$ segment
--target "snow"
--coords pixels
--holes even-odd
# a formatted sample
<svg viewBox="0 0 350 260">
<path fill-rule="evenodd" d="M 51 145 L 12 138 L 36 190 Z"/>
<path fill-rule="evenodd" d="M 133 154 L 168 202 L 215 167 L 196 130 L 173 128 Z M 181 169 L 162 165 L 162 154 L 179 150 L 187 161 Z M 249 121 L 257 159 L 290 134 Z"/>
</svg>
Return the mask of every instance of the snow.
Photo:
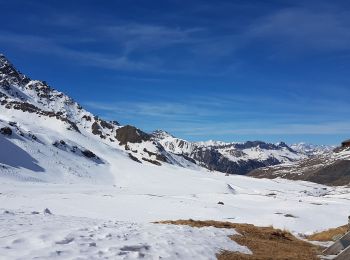
<svg viewBox="0 0 350 260">
<path fill-rule="evenodd" d="M 215 149 L 231 161 L 237 162 L 253 160 L 262 162 L 267 160 L 272 159 L 281 163 L 286 163 L 307 158 L 307 155 L 303 152 L 296 152 L 289 149 L 286 145 L 276 144 L 275 147 L 271 147 L 271 149 L 267 149 L 266 147 L 262 148 L 258 145 L 244 149 L 238 148 L 237 145 L 244 145 L 244 143 L 233 142 L 229 143 L 211 140 L 203 142 L 190 142 L 173 136 L 164 131 L 158 130 L 154 132 L 158 142 L 162 144 L 167 151 L 177 154 L 184 154 L 190 156 L 196 149 L 201 148 L 207 149 L 211 148 Z"/>
<path fill-rule="evenodd" d="M 23 136 L 19 135 L 15 127 L 11 127 L 14 133 L 11 137 L 1 136 L 1 140 L 8 145 L 5 149 L 0 149 L 2 153 L 8 153 L 15 158 L 14 162 L 22 162 L 22 165 L 14 165 L 4 160 L 5 156 L 0 156 L 0 204 L 3 208 L 13 210 L 40 211 L 44 208 L 51 208 L 56 214 L 71 217 L 85 217 L 109 220 L 147 222 L 171 219 L 210 219 L 255 224 L 261 226 L 273 225 L 275 227 L 289 230 L 296 234 L 301 233 L 305 234 L 345 224 L 349 214 L 350 198 L 349 188 L 341 187 L 328 187 L 311 183 L 278 179 L 272 180 L 251 178 L 243 176 L 225 176 L 221 173 L 207 171 L 200 168 L 194 170 L 163 163 L 161 167 L 150 164 L 140 164 L 129 159 L 126 152 L 120 149 L 117 144 L 113 146 L 88 132 L 78 133 L 67 129 L 63 122 L 49 118 L 40 117 L 35 114 L 23 113 L 19 111 L 3 110 L 0 114 L 0 126 L 8 126 L 8 121 L 16 121 Z M 73 143 L 90 150 L 96 154 L 104 163 L 99 163 L 69 151 L 59 149 L 51 144 L 58 140 L 63 140 L 68 144 Z M 16 149 L 22 149 L 26 155 L 19 157 Z M 38 137 L 38 140 L 31 140 L 29 131 Z M 40 167 L 45 171 L 33 171 L 33 165 Z M 140 143 L 140 148 L 152 149 L 148 145 Z M 223 201 L 225 205 L 217 205 L 218 201 Z M 285 217 L 286 213 L 297 218 Z M 29 160 L 23 160 L 26 156 L 30 156 Z"/>
<path fill-rule="evenodd" d="M 0 134 L 0 259 L 50 259 L 54 258 L 75 259 L 82 255 L 88 259 L 105 258 L 133 259 L 138 258 L 157 259 L 161 256 L 166 259 L 213 259 L 221 249 L 251 253 L 246 247 L 241 247 L 226 236 L 236 233 L 233 229 L 197 228 L 152 224 L 153 221 L 185 219 L 231 221 L 286 229 L 296 234 L 307 234 L 342 225 L 346 222 L 350 206 L 350 187 L 329 187 L 312 183 L 279 179 L 268 180 L 210 172 L 175 155 L 164 152 L 173 165 L 167 163 L 157 166 L 147 162 L 137 163 L 130 159 L 128 153 L 140 159 L 144 156 L 155 160 L 154 153 L 160 150 L 153 141 L 130 144 L 127 152 L 114 138 L 116 128 L 100 130 L 109 138 L 103 139 L 91 132 L 92 121 L 82 119 L 83 115 L 93 117 L 91 113 L 79 108 L 78 104 L 60 92 L 52 90 L 52 101 L 38 96 L 47 87 L 40 81 L 29 81 L 25 87 L 10 81 L 13 91 L 20 92 L 20 96 L 12 96 L 7 99 L 30 102 L 47 111 L 63 112 L 67 117 L 78 125 L 80 132 L 69 130 L 67 122 L 48 116 L 25 112 L 0 105 L 0 127 L 10 127 L 13 133 L 10 137 Z M 269 150 L 252 147 L 243 151 L 246 155 L 240 158 L 263 160 L 272 156 L 286 162 L 303 157 L 283 148 L 276 150 Z M 198 144 L 175 138 L 166 133 L 160 133 L 162 137 L 161 143 L 174 153 L 190 153 Z M 86 157 L 80 152 L 75 152 L 74 146 L 81 151 L 86 149 L 97 155 L 99 160 Z M 225 145 L 219 142 L 206 142 L 201 145 Z M 233 156 L 224 147 L 219 150 L 227 156 Z M 40 213 L 47 207 L 54 215 Z M 63 140 L 66 146 L 52 145 Z M 7 76 L 0 73 L 0 78 Z M 39 90 L 34 91 L 34 84 Z M 220 206 L 219 201 L 225 202 Z"/>
<path fill-rule="evenodd" d="M 242 161 L 249 160 L 255 160 L 262 161 L 266 160 L 270 158 L 274 158 L 281 162 L 285 163 L 306 158 L 306 156 L 303 156 L 299 154 L 294 153 L 285 148 L 278 150 L 262 149 L 259 147 L 250 147 L 252 148 L 242 149 L 243 155 L 239 157 L 231 155 L 233 149 L 229 148 L 223 148 L 218 150 L 226 157 L 232 161 L 238 162 L 244 160 Z"/>
<path fill-rule="evenodd" d="M 246 246 L 241 246 L 228 238 L 229 235 L 238 234 L 232 229 L 219 229 L 211 227 L 199 228 L 192 228 L 188 226 L 179 226 L 160 224 L 124 222 L 111 220 L 106 221 L 88 218 L 68 217 L 56 215 L 42 214 L 38 212 L 27 213 L 18 211 L 12 212 L 3 211 L 0 215 L 0 251 L 1 259 L 131 259 L 216 259 L 215 254 L 221 250 L 228 250 L 251 254 L 250 250 Z"/>
<path fill-rule="evenodd" d="M 294 150 L 300 153 L 302 153 L 308 155 L 319 155 L 327 153 L 331 153 L 336 147 L 337 146 L 325 145 L 318 145 L 301 142 L 301 143 L 292 144 L 290 147 Z"/>
<path fill-rule="evenodd" d="M 113 185 L 79 184 L 71 184 L 33 183 L 2 180 L 1 185 L 0 205 L 4 208 L 12 210 L 40 211 L 44 208 L 49 208 L 57 214 L 66 216 L 100 218 L 98 219 L 143 222 L 149 222 L 161 220 L 189 219 L 230 221 L 241 223 L 250 223 L 261 226 L 272 226 L 289 230 L 296 234 L 300 233 L 307 234 L 337 226 L 343 225 L 348 217 L 350 200 L 349 189 L 342 187 L 332 188 L 310 183 L 298 181 L 255 179 L 242 176 L 224 176 L 214 173 L 210 174 L 187 170 L 183 171 L 160 167 L 150 166 L 144 171 L 130 171 L 118 175 Z M 285 217 L 286 214 L 292 214 L 295 218 Z M 216 204 L 220 201 L 224 201 L 224 205 Z"/>
</svg>

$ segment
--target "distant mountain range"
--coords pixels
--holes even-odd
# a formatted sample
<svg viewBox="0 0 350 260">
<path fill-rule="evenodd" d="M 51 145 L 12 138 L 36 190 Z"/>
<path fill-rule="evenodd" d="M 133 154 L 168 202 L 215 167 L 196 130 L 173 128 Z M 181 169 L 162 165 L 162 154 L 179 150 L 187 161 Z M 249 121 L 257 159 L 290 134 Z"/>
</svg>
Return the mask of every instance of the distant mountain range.
<svg viewBox="0 0 350 260">
<path fill-rule="evenodd" d="M 164 147 L 167 152 L 181 156 L 197 164 L 210 170 L 214 170 L 230 174 L 245 174 L 257 168 L 284 163 L 296 161 L 306 158 L 308 156 L 303 152 L 298 152 L 292 149 L 286 144 L 282 142 L 275 144 L 268 143 L 260 141 L 249 141 L 242 143 L 228 143 L 215 141 L 201 142 L 191 142 L 177 138 L 166 132 L 161 130 L 158 130 L 152 133 L 152 134 L 157 141 Z"/>
<path fill-rule="evenodd" d="M 162 130 L 147 133 L 133 126 L 128 125 L 122 126 L 116 121 L 107 121 L 100 118 L 86 110 L 70 97 L 48 85 L 45 81 L 33 80 L 16 69 L 4 55 L 0 55 L 0 174 L 7 177 L 25 180 L 46 181 L 50 179 L 57 181 L 61 179 L 70 180 L 83 177 L 95 179 L 96 174 L 100 174 L 100 178 L 105 177 L 118 166 L 118 162 L 122 161 L 126 171 L 135 164 L 142 164 L 159 166 L 170 165 L 192 169 L 218 171 L 227 174 L 247 174 L 252 171 L 264 167 L 285 164 L 293 164 L 313 157 L 331 153 L 333 147 L 298 144 L 290 146 L 283 142 L 275 144 L 258 141 L 249 141 L 241 143 L 229 143 L 213 141 L 203 142 L 191 142 L 177 138 Z M 37 174 L 42 171 L 46 174 Z"/>
<path fill-rule="evenodd" d="M 337 146 L 325 145 L 318 145 L 301 142 L 302 143 L 292 144 L 290 147 L 290 148 L 299 153 L 305 154 L 305 155 L 309 156 L 320 155 L 325 153 L 329 153 L 333 151 L 336 147 Z"/>
</svg>

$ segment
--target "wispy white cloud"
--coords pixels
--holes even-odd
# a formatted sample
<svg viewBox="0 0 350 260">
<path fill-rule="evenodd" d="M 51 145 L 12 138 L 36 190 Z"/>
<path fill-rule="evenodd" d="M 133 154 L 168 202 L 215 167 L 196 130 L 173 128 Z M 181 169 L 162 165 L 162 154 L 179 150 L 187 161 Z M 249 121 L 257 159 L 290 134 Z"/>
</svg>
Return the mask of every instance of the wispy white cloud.
<svg viewBox="0 0 350 260">
<path fill-rule="evenodd" d="M 157 49 L 171 46 L 181 44 L 189 44 L 198 43 L 200 40 L 194 35 L 200 32 L 204 29 L 198 28 L 185 28 L 185 29 L 178 27 L 168 27 L 160 25 L 156 25 L 132 23 L 127 23 L 129 24 L 113 25 L 114 26 L 98 27 L 94 29 L 105 34 L 109 37 L 117 42 L 120 42 L 124 47 L 126 52 L 131 52 L 139 50 L 144 50 Z"/>
<path fill-rule="evenodd" d="M 321 122 L 310 124 L 280 124 L 282 123 L 273 124 L 270 126 L 262 126 L 256 123 L 254 124 L 249 124 L 219 123 L 212 126 L 203 127 L 192 125 L 194 126 L 188 126 L 185 128 L 178 128 L 173 130 L 180 132 L 185 135 L 194 136 L 231 136 L 236 135 L 245 136 L 282 135 L 280 136 L 293 135 L 340 135 L 345 134 L 347 135 L 350 131 L 350 123 L 340 121 L 327 123 L 325 122 Z"/>
<path fill-rule="evenodd" d="M 249 135 L 253 136 L 270 135 L 315 135 L 346 134 L 350 132 L 350 124 L 338 119 L 346 116 L 350 108 L 350 104 L 341 104 L 338 100 L 319 99 L 315 100 L 299 97 L 292 100 L 287 96 L 281 99 L 267 96 L 238 96 L 213 95 L 209 96 L 199 96 L 188 98 L 183 103 L 170 101 L 140 102 L 84 102 L 87 107 L 96 111 L 106 118 L 120 120 L 124 123 L 135 124 L 148 130 L 160 128 L 185 136 L 220 136 Z"/>
<path fill-rule="evenodd" d="M 350 50 L 350 32 L 348 28 L 350 25 L 349 12 L 332 8 L 324 8 L 320 9 L 301 7 L 296 7 L 279 10 L 272 14 L 263 17 L 249 27 L 244 36 L 252 41 L 262 40 L 270 43 L 289 52 L 293 51 L 329 51 Z"/>
<path fill-rule="evenodd" d="M 141 70 L 145 71 L 154 69 L 155 64 L 144 62 L 146 61 L 135 61 L 131 60 L 125 55 L 115 55 L 69 48 L 65 45 L 66 37 L 61 38 L 36 36 L 4 32 L 0 32 L 0 42 L 10 44 L 22 50 L 37 53 L 41 53 L 53 55 L 62 58 L 73 60 L 89 66 L 102 67 L 107 69 L 126 70 L 134 70 L 138 71 Z M 69 39 L 70 44 L 73 39 Z M 78 39 L 82 45 L 81 39 Z M 73 41 L 77 41 L 74 38 Z"/>
</svg>

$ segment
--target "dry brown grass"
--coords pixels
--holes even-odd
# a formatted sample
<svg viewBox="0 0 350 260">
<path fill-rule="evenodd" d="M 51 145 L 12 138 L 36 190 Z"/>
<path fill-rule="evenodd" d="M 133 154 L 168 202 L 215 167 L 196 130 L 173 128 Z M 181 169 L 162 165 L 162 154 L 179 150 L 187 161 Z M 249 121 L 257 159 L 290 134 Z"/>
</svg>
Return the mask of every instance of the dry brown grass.
<svg viewBox="0 0 350 260">
<path fill-rule="evenodd" d="M 335 228 L 332 228 L 325 231 L 319 232 L 320 233 L 315 233 L 307 237 L 308 240 L 315 241 L 332 241 L 334 237 L 341 235 L 344 235 L 348 230 L 348 226 L 346 225 Z"/>
<path fill-rule="evenodd" d="M 224 251 L 218 254 L 217 256 L 219 260 L 288 260 L 309 260 L 318 259 L 317 255 L 320 254 L 320 249 L 316 246 L 296 238 L 288 232 L 270 227 L 259 227 L 249 224 L 238 224 L 229 222 L 209 221 L 197 221 L 189 219 L 191 220 L 163 221 L 157 223 L 181 225 L 188 225 L 194 227 L 198 227 L 213 226 L 217 228 L 234 228 L 241 235 L 234 235 L 229 238 L 241 245 L 247 246 L 253 253 L 253 255 L 248 255 L 236 252 Z"/>
</svg>

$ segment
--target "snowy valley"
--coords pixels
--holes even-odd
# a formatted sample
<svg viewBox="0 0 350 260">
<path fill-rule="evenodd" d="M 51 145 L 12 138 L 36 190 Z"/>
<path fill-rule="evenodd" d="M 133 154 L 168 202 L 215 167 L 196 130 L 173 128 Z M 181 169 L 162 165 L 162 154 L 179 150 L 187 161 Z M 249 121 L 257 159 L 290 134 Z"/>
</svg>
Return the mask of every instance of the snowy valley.
<svg viewBox="0 0 350 260">
<path fill-rule="evenodd" d="M 107 121 L 95 116 L 65 94 L 54 89 L 45 82 L 31 79 L 18 71 L 4 55 L 0 56 L 0 259 L 9 259 L 215 259 L 220 250 L 236 251 L 245 254 L 253 254 L 249 247 L 233 242 L 228 236 L 236 233 L 234 229 L 200 228 L 153 223 L 157 221 L 185 219 L 225 221 L 284 229 L 299 237 L 343 225 L 349 215 L 350 201 L 349 179 L 339 182 L 317 184 L 313 178 L 296 178 L 301 172 L 294 169 L 311 168 L 310 164 L 300 165 L 304 162 L 317 161 L 318 169 L 339 161 L 350 161 L 350 152 L 346 149 L 335 153 L 331 147 L 314 147 L 303 144 L 289 146 L 283 142 L 272 144 L 259 141 L 250 141 L 242 143 L 208 142 L 191 142 L 177 138 L 164 131 L 158 130 L 152 133 L 147 133 L 133 126 L 124 126 L 115 121 Z M 269 175 L 250 174 L 255 170 Z M 251 178 L 247 174 L 262 178 Z M 340 185 L 328 186 L 323 184 Z"/>
</svg>

